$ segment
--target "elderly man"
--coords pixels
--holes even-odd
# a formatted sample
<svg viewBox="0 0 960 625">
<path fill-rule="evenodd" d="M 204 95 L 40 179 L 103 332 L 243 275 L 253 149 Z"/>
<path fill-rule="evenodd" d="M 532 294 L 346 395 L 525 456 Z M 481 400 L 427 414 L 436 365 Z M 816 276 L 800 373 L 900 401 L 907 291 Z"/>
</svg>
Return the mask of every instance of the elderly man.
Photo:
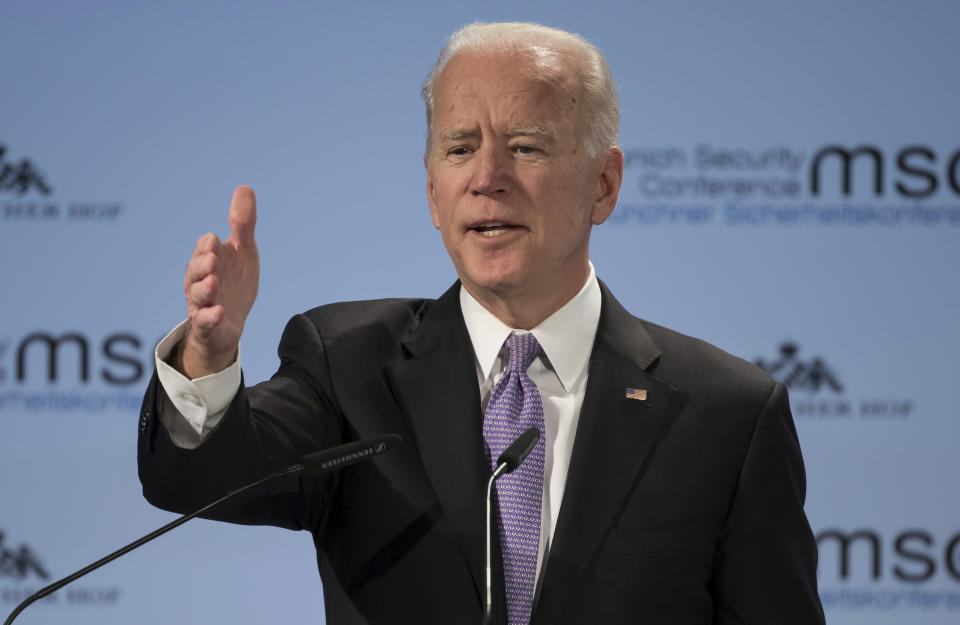
<svg viewBox="0 0 960 625">
<path fill-rule="evenodd" d="M 282 485 L 219 511 L 216 518 L 310 530 L 315 538 L 329 624 L 468 623 L 481 619 L 483 495 L 492 460 L 524 428 L 535 425 L 545 434 L 518 471 L 498 481 L 494 579 L 494 623 L 524 624 L 643 623 L 807 625 L 824 621 L 816 590 L 816 547 L 803 511 L 805 474 L 784 388 L 753 366 L 701 342 L 630 316 L 596 278 L 588 256 L 589 232 L 613 212 L 622 176 L 623 156 L 616 144 L 619 113 L 613 82 L 601 53 L 579 36 L 531 24 L 473 24 L 452 35 L 423 89 L 429 129 L 425 161 L 430 211 L 460 280 L 439 299 L 340 303 L 309 311 L 290 320 L 279 345 L 280 368 L 270 381 L 243 389 L 236 348 L 257 289 L 258 259 L 254 238 L 255 202 L 251 189 L 237 188 L 230 210 L 231 237 L 222 244 L 212 233 L 200 238 L 184 279 L 189 319 L 158 346 L 158 370 L 145 398 L 138 454 L 146 498 L 165 509 L 188 510 L 319 448 L 388 432 L 400 432 L 405 442 L 398 450 L 330 477 Z"/>
</svg>

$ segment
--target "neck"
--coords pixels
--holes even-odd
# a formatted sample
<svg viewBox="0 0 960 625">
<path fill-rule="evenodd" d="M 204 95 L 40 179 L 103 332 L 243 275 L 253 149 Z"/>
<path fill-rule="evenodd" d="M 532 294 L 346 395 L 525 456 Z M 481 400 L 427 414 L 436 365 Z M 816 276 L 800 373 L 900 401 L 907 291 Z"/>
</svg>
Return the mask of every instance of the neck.
<svg viewBox="0 0 960 625">
<path fill-rule="evenodd" d="M 528 289 L 518 289 L 505 292 L 475 288 L 466 282 L 462 283 L 467 292 L 492 314 L 507 326 L 515 329 L 530 330 L 537 326 L 572 299 L 583 287 L 590 274 L 588 266 L 579 280 L 570 281 L 570 286 L 563 288 L 554 285 L 548 289 L 539 289 L 535 292 Z"/>
</svg>

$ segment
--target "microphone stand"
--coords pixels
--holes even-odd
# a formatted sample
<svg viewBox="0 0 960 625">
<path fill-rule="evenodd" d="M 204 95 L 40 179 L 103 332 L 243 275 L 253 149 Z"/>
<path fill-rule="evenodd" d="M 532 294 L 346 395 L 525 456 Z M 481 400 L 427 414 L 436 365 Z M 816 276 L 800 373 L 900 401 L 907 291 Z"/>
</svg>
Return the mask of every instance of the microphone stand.
<svg viewBox="0 0 960 625">
<path fill-rule="evenodd" d="M 485 595 L 482 625 L 489 625 L 492 611 L 492 570 L 491 557 L 492 495 L 492 490 L 494 483 L 499 477 L 508 472 L 508 463 L 502 462 L 495 470 L 488 481 L 486 492 L 485 527 L 484 545 L 485 549 Z"/>
<path fill-rule="evenodd" d="M 338 470 L 369 459 L 386 451 L 401 442 L 401 438 L 396 434 L 387 434 L 362 440 L 307 454 L 296 464 L 270 474 L 244 486 L 235 489 L 220 498 L 193 512 L 182 516 L 66 577 L 39 590 L 19 604 L 3 623 L 9 625 L 27 607 L 38 600 L 51 594 L 59 589 L 196 517 L 237 495 L 271 480 L 290 475 L 302 473 L 306 478 L 315 477 L 327 472 Z"/>
<path fill-rule="evenodd" d="M 13 621 L 26 607 L 44 597 L 135 549 L 181 525 L 236 495 L 274 479 L 303 471 L 304 465 L 299 463 L 261 478 L 256 481 L 231 491 L 222 497 L 198 510 L 180 517 L 158 529 L 136 540 L 89 565 L 62 579 L 39 590 L 19 604 L 3 624 L 10 625 Z"/>
<path fill-rule="evenodd" d="M 540 431 L 536 428 L 530 428 L 525 431 L 507 447 L 497 460 L 497 465 L 488 481 L 486 492 L 485 509 L 485 531 L 484 540 L 485 562 L 485 593 L 483 607 L 483 625 L 489 625 L 492 611 L 492 566 L 491 561 L 492 489 L 495 481 L 500 477 L 515 470 L 526 458 L 540 439 Z"/>
</svg>

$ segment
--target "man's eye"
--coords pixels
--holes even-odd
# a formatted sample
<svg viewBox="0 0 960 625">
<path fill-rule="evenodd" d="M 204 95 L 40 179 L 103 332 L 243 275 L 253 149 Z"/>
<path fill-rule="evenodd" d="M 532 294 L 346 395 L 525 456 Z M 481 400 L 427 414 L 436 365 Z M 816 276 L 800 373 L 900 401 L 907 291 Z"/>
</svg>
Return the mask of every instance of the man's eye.
<svg viewBox="0 0 960 625">
<path fill-rule="evenodd" d="M 448 152 L 448 154 L 456 156 L 461 156 L 469 154 L 472 151 L 471 148 L 464 146 L 460 146 L 450 149 Z"/>
<path fill-rule="evenodd" d="M 514 147 L 515 151 L 521 154 L 534 154 L 537 150 L 535 147 L 527 145 L 518 145 Z"/>
</svg>

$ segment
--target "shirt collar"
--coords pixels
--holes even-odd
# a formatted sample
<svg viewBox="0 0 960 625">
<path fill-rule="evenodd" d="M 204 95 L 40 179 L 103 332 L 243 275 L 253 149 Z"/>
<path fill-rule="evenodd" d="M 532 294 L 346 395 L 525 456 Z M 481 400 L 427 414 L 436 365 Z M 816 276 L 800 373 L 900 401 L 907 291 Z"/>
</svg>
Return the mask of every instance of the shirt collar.
<svg viewBox="0 0 960 625">
<path fill-rule="evenodd" d="M 585 374 L 599 321 L 601 305 L 601 291 L 591 262 L 587 279 L 579 292 L 569 301 L 530 331 L 536 337 L 565 390 L 571 391 L 580 377 Z M 525 332 L 507 326 L 483 306 L 461 286 L 460 293 L 460 304 L 465 322 L 481 372 L 486 379 L 494 374 L 493 368 L 504 342 L 510 334 Z"/>
</svg>

